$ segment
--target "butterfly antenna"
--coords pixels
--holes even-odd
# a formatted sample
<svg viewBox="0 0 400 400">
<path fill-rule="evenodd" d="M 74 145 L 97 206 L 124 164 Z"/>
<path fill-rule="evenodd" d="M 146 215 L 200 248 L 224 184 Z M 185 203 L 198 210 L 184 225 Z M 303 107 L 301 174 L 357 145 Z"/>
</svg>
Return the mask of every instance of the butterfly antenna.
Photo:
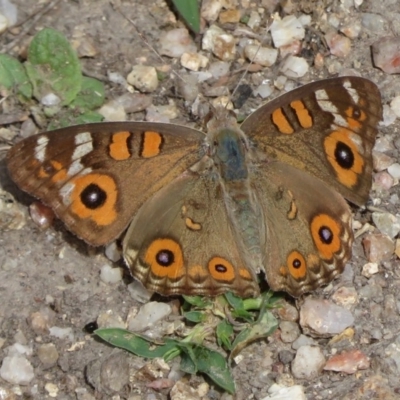
<svg viewBox="0 0 400 400">
<path fill-rule="evenodd" d="M 116 6 L 115 9 L 129 22 L 130 22 L 136 31 L 137 34 L 148 47 L 157 57 L 163 64 L 165 64 L 165 60 L 163 58 L 155 48 L 156 47 L 152 46 L 145 36 L 138 28 L 132 19 L 131 19 L 126 15 L 122 12 L 119 6 Z M 183 78 L 172 68 L 172 73 L 177 77 L 183 82 L 185 82 Z"/>
</svg>

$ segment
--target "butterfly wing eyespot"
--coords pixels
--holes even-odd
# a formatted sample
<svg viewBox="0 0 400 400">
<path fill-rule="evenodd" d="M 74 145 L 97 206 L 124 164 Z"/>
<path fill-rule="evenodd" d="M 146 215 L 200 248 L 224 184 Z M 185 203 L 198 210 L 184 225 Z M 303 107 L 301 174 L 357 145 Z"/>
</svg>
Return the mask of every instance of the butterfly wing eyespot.
<svg viewBox="0 0 400 400">
<path fill-rule="evenodd" d="M 344 128 L 340 130 L 334 131 L 325 138 L 324 145 L 328 161 L 332 167 L 336 175 L 339 182 L 349 188 L 354 187 L 358 182 L 361 174 L 363 173 L 365 161 L 356 144 L 351 138 L 352 132 Z"/>
<path fill-rule="evenodd" d="M 231 282 L 236 278 L 235 268 L 229 261 L 221 257 L 213 257 L 208 264 L 208 270 L 212 277 L 217 281 Z"/>
<path fill-rule="evenodd" d="M 292 277 L 296 280 L 300 280 L 304 279 L 307 273 L 307 264 L 305 259 L 302 254 L 298 251 L 296 250 L 292 250 L 287 257 L 286 264 L 286 268 L 290 275 Z"/>
<path fill-rule="evenodd" d="M 115 181 L 110 175 L 90 173 L 86 175 L 80 176 L 68 182 L 62 187 L 61 192 L 64 203 L 70 205 L 71 212 L 81 219 L 90 219 L 98 225 L 103 226 L 109 225 L 115 221 L 117 217 L 117 211 L 116 206 L 118 195 L 117 186 Z"/>
<path fill-rule="evenodd" d="M 150 269 L 152 275 L 157 279 L 167 278 L 171 280 L 176 280 L 181 278 L 185 274 L 184 265 L 184 261 L 182 249 L 178 242 L 174 240 L 166 238 L 161 238 L 153 241 L 147 248 L 144 254 L 144 261 Z"/>
<path fill-rule="evenodd" d="M 342 247 L 342 237 L 341 239 L 342 229 L 341 224 L 334 218 L 326 214 L 318 214 L 311 219 L 310 228 L 312 238 L 321 258 L 328 261 L 333 259 L 336 254 L 338 254 Z"/>
</svg>

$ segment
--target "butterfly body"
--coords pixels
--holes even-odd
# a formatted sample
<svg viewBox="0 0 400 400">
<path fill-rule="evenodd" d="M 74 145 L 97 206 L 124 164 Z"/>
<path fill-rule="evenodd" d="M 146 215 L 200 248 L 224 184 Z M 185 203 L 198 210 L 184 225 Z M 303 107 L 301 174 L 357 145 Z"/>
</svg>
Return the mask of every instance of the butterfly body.
<svg viewBox="0 0 400 400">
<path fill-rule="evenodd" d="M 362 78 L 345 77 L 311 83 L 288 93 L 261 107 L 248 117 L 240 127 L 226 110 L 215 109 L 215 117 L 208 122 L 208 134 L 184 126 L 141 122 L 104 123 L 71 127 L 30 137 L 14 146 L 8 154 L 8 166 L 11 176 L 20 187 L 50 205 L 72 231 L 92 245 L 102 245 L 116 238 L 129 225 L 123 241 L 123 256 L 133 275 L 150 290 L 165 294 L 216 295 L 229 290 L 243 297 L 254 296 L 259 293 L 257 274 L 262 270 L 272 290 L 284 290 L 296 297 L 330 281 L 341 272 L 351 255 L 352 235 L 350 210 L 344 198 L 360 205 L 366 201 L 371 184 L 372 162 L 371 152 L 382 111 L 379 92 L 373 83 Z"/>
</svg>

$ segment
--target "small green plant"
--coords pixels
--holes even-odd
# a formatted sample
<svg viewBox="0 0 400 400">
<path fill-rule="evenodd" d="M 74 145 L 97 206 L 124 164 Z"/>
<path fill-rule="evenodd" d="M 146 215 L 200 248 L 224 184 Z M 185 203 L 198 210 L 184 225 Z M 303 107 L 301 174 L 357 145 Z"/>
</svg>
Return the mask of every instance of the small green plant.
<svg viewBox="0 0 400 400">
<path fill-rule="evenodd" d="M 236 391 L 230 368 L 230 362 L 245 346 L 254 341 L 269 336 L 278 327 L 278 322 L 270 310 L 278 305 L 279 297 L 275 297 L 269 292 L 255 299 L 242 299 L 230 293 L 225 294 L 213 299 L 208 299 L 196 296 L 190 297 L 184 295 L 184 303 L 182 307 L 182 314 L 190 324 L 195 324 L 184 338 L 174 338 L 166 337 L 161 344 L 139 335 L 120 328 L 104 328 L 96 330 L 95 334 L 112 345 L 126 350 L 138 356 L 149 358 L 163 357 L 167 362 L 180 355 L 180 367 L 182 371 L 191 374 L 202 373 L 206 375 L 217 385 L 232 395 Z M 214 338 L 221 351 L 217 351 L 208 347 L 204 341 Z"/>
<path fill-rule="evenodd" d="M 78 57 L 66 38 L 59 32 L 53 29 L 47 28 L 36 34 L 29 46 L 27 61 L 22 64 L 17 59 L 5 54 L 0 54 L 0 90 L 15 93 L 20 101 L 25 103 L 32 101 L 32 97 L 41 102 L 48 95 L 53 95 L 60 100 L 51 105 L 45 106 L 43 111 L 46 116 L 51 116 L 53 120 L 48 128 L 53 128 L 80 123 L 101 121 L 103 117 L 99 114 L 93 111 L 104 103 L 105 94 L 104 85 L 98 80 L 82 76 L 81 68 Z"/>
</svg>

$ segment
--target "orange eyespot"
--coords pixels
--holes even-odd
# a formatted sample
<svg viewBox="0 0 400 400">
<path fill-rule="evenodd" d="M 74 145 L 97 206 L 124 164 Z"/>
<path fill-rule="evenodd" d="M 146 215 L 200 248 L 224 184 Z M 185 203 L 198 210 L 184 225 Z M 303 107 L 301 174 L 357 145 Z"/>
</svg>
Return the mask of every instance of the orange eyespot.
<svg viewBox="0 0 400 400">
<path fill-rule="evenodd" d="M 235 271 L 233 265 L 228 261 L 223 258 L 219 257 L 213 257 L 208 264 L 208 269 L 212 277 L 216 280 L 230 282 L 234 280 L 236 275 L 235 276 Z"/>
<path fill-rule="evenodd" d="M 351 139 L 352 132 L 344 128 L 333 132 L 324 139 L 324 146 L 328 161 L 333 168 L 340 183 L 350 188 L 354 187 L 358 182 L 359 176 L 362 172 L 364 167 L 364 161 L 355 143 Z"/>
<path fill-rule="evenodd" d="M 335 254 L 340 250 L 341 246 L 341 241 L 340 237 L 341 231 L 341 226 L 337 220 L 326 214 L 318 214 L 312 219 L 310 227 L 312 237 L 315 245 L 319 253 L 321 258 L 325 260 L 331 260 Z"/>
<path fill-rule="evenodd" d="M 305 277 L 307 273 L 307 265 L 305 259 L 301 253 L 295 250 L 294 249 L 287 257 L 287 268 L 290 274 L 293 278 L 297 280 L 301 279 Z"/>
<path fill-rule="evenodd" d="M 362 128 L 362 122 L 366 119 L 366 115 L 364 111 L 357 107 L 349 106 L 345 111 L 346 116 L 347 116 L 346 120 L 349 128 L 357 132 Z"/>
<path fill-rule="evenodd" d="M 70 197 L 71 207 L 71 211 L 83 219 L 90 218 L 97 224 L 102 226 L 109 225 L 116 220 L 117 215 L 115 207 L 117 200 L 117 190 L 115 180 L 107 175 L 99 174 L 90 174 L 78 177 L 67 184 L 73 187 Z"/>
<path fill-rule="evenodd" d="M 152 273 L 159 278 L 163 278 L 167 277 L 168 279 L 175 280 L 181 278 L 184 274 L 184 262 L 182 250 L 179 244 L 173 240 L 164 238 L 155 240 L 149 245 L 145 253 L 144 259 L 146 263 L 150 268 Z"/>
</svg>

